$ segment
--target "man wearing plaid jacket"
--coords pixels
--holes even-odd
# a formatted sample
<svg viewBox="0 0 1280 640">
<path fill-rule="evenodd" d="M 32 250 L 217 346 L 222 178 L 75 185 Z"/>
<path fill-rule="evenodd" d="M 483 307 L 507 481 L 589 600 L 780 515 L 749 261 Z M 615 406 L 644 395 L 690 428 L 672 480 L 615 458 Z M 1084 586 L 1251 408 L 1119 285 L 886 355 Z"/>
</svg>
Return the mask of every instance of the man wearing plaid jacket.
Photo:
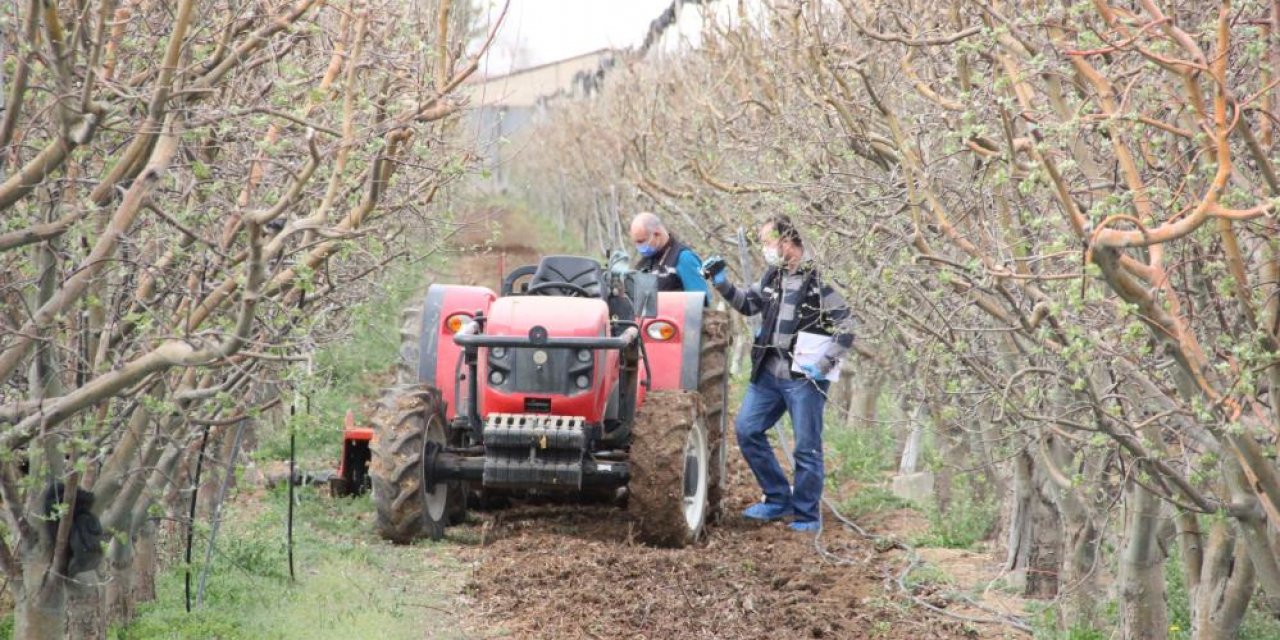
<svg viewBox="0 0 1280 640">
<path fill-rule="evenodd" d="M 753 343 L 751 381 L 734 423 L 740 449 L 764 493 L 764 501 L 745 509 L 744 517 L 764 521 L 793 517 L 790 528 L 797 531 L 819 531 L 824 473 L 822 437 L 823 418 L 830 378 L 853 343 L 852 316 L 842 296 L 821 278 L 818 270 L 805 253 L 803 240 L 789 218 L 777 215 L 761 226 L 759 238 L 768 268 L 758 283 L 739 288 L 728 281 L 723 259 L 714 256 L 703 263 L 703 274 L 734 309 L 745 315 L 762 315 L 762 323 Z M 790 415 L 795 434 L 794 487 L 790 484 L 768 441 L 767 433 L 786 412 Z M 823 351 L 800 362 L 796 352 L 797 337 L 803 333 L 815 336 Z"/>
</svg>

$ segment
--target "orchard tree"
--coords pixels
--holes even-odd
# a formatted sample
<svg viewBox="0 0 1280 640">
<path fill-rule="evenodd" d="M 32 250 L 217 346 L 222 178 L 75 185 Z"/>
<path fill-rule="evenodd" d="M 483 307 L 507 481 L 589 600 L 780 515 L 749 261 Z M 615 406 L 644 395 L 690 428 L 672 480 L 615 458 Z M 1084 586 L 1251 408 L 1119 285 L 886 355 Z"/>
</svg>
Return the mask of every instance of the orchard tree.
<svg viewBox="0 0 1280 640">
<path fill-rule="evenodd" d="M 150 536 L 158 516 L 182 517 L 164 497 L 195 489 L 177 482 L 195 460 L 197 434 L 210 429 L 211 452 L 229 453 L 236 425 L 280 399 L 269 391 L 316 340 L 343 330 L 345 309 L 372 292 L 366 280 L 389 260 L 428 249 L 447 223 L 433 199 L 465 166 L 470 154 L 450 126 L 463 104 L 455 95 L 493 35 L 468 54 L 474 10 L 468 3 L 437 0 L 20 0 L 0 9 L 3 107 L 0 117 L 0 481 L 0 566 L 16 598 L 17 638 L 103 637 L 107 620 L 127 616 L 137 598 L 147 596 L 154 567 Z"/>
</svg>

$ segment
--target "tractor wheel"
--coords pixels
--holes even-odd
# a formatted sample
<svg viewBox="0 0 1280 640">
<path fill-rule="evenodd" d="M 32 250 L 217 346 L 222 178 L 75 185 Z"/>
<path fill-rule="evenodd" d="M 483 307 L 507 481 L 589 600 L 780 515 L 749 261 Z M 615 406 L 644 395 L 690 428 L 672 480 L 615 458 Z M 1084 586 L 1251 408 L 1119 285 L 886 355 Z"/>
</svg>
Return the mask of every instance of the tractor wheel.
<svg viewBox="0 0 1280 640">
<path fill-rule="evenodd" d="M 415 306 L 409 306 L 402 309 L 401 318 L 399 357 L 396 367 L 396 382 L 400 385 L 418 385 L 419 343 L 422 325 L 422 311 L 421 296 L 415 296 L 411 298 L 419 303 Z"/>
<path fill-rule="evenodd" d="M 726 311 L 704 310 L 699 368 L 699 390 L 708 440 L 708 449 L 710 453 L 710 466 L 708 476 L 708 519 L 713 522 L 719 521 L 722 514 L 723 500 L 727 492 L 727 457 L 730 444 L 728 438 L 726 404 L 728 400 L 728 353 L 730 336 L 729 319 Z"/>
<path fill-rule="evenodd" d="M 701 418 L 698 394 L 681 391 L 655 391 L 647 396 L 637 415 L 631 432 L 629 501 L 628 508 L 637 516 L 640 536 L 644 542 L 664 547 L 682 547 L 698 539 L 707 517 L 707 492 L 710 461 L 707 432 Z"/>
<path fill-rule="evenodd" d="M 425 534 L 438 541 L 442 536 L 446 525 L 459 520 L 459 511 L 465 511 L 464 493 L 457 482 L 439 482 L 430 487 L 423 486 L 428 443 L 443 447 L 446 443 L 446 426 L 439 391 L 428 385 L 394 387 L 386 392 L 373 416 L 374 436 L 370 469 L 376 513 L 375 527 L 381 538 L 404 545 Z"/>
</svg>

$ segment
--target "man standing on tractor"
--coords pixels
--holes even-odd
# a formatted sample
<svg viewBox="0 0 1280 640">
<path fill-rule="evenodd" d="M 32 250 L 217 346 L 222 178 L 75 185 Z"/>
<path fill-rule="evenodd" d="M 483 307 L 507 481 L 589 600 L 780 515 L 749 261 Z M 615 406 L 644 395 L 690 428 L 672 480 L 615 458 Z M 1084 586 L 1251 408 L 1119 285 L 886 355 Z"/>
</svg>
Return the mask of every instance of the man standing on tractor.
<svg viewBox="0 0 1280 640">
<path fill-rule="evenodd" d="M 768 267 L 759 282 L 741 289 L 728 281 L 725 261 L 717 255 L 703 262 L 702 273 L 734 309 L 747 316 L 762 314 L 762 323 L 753 343 L 751 381 L 734 423 L 739 445 L 764 494 L 764 501 L 747 508 L 742 515 L 751 520 L 771 521 L 794 516 L 790 529 L 809 533 L 820 529 L 824 469 L 822 440 L 823 414 L 830 382 L 838 377 L 841 359 L 853 344 L 852 317 L 843 297 L 820 277 L 819 271 L 805 251 L 802 239 L 789 217 L 779 215 L 767 220 L 758 233 Z M 789 484 L 766 435 L 786 411 L 790 415 L 795 435 L 794 464 L 794 488 Z"/>
<path fill-rule="evenodd" d="M 639 272 L 657 275 L 659 291 L 703 292 L 710 301 L 709 289 L 700 274 L 701 259 L 692 249 L 672 236 L 659 217 L 651 212 L 641 212 L 633 218 L 630 229 L 630 236 L 641 258 L 634 269 Z"/>
</svg>

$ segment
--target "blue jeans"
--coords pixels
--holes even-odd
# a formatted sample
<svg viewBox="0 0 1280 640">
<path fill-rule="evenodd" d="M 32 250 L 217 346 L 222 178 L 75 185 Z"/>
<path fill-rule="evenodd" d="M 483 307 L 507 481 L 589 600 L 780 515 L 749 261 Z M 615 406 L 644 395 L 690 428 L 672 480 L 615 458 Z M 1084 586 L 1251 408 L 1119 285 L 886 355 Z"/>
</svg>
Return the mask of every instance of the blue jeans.
<svg viewBox="0 0 1280 640">
<path fill-rule="evenodd" d="M 767 372 L 761 372 L 758 381 L 750 384 L 735 420 L 735 429 L 740 449 L 765 495 L 767 503 L 791 505 L 799 521 L 816 521 L 820 519 L 820 504 L 824 481 L 824 470 L 822 441 L 823 415 L 829 382 L 817 382 L 807 379 L 794 380 L 778 378 Z M 795 479 L 793 490 L 768 441 L 767 433 L 786 411 L 790 415 L 795 433 L 794 465 Z"/>
</svg>

